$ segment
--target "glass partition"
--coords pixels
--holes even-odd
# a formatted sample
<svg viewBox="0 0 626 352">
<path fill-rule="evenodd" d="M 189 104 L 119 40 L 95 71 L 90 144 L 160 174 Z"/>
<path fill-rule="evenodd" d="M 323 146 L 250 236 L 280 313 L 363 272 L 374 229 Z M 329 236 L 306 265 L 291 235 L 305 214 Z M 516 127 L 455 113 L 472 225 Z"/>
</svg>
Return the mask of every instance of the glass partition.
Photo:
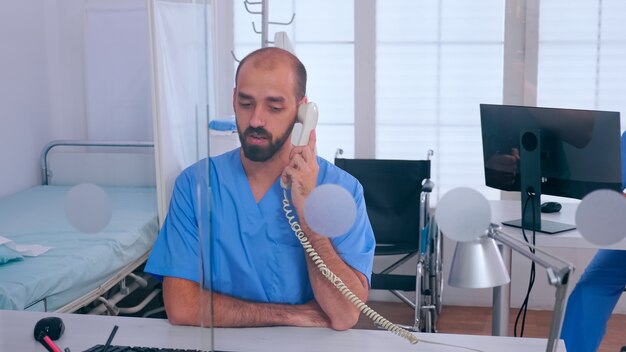
<svg viewBox="0 0 626 352">
<path fill-rule="evenodd" d="M 185 168 L 209 156 L 208 121 L 211 115 L 213 19 L 212 1 L 118 0 L 86 0 L 78 1 L 14 3 L 3 5 L 0 18 L 6 31 L 17 34 L 3 43 L 8 53 L 0 68 L 3 118 L 0 124 L 0 159 L 3 169 L 0 193 L 0 309 L 66 313 L 165 318 L 161 282 L 143 270 L 164 221 L 175 177 Z M 208 167 L 198 169 L 198 175 L 207 179 L 197 194 L 202 219 L 208 218 Z M 199 328 L 186 348 L 211 350 L 210 329 Z M 200 223 L 201 241 L 208 239 L 208 220 Z M 203 301 L 197 303 L 203 312 L 209 307 Z M 204 319 L 201 325 L 211 327 L 210 320 Z M 106 335 L 102 341 L 93 341 L 93 345 L 106 343 Z M 209 249 L 202 248 L 204 261 Z M 194 266 L 202 267 L 200 260 Z"/>
<path fill-rule="evenodd" d="M 158 272 L 159 264 L 166 263 L 170 268 L 164 269 L 163 275 L 172 278 L 185 279 L 197 285 L 198 293 L 192 295 L 196 302 L 185 302 L 186 297 L 178 296 L 168 308 L 170 324 L 199 326 L 185 347 L 210 351 L 214 350 L 212 311 L 211 249 L 209 163 L 207 158 L 211 153 L 209 139 L 209 119 L 215 119 L 213 67 L 215 34 L 213 30 L 215 18 L 213 2 L 208 0 L 193 1 L 150 0 L 154 110 L 155 132 L 158 166 L 159 213 L 163 223 L 160 235 L 163 239 L 162 248 L 158 241 L 153 252 L 155 265 L 147 268 Z M 190 320 L 180 321 L 176 312 L 181 305 L 191 306 L 192 314 Z M 170 294 L 175 295 L 174 289 L 170 288 Z"/>
<path fill-rule="evenodd" d="M 3 103 L 2 142 L 0 157 L 7 171 L 0 186 L 0 228 L 2 248 L 9 254 L 0 261 L 0 309 L 60 312 L 123 314 L 126 307 L 119 302 L 141 289 L 150 289 L 149 278 L 140 271 L 158 231 L 156 185 L 150 92 L 149 47 L 146 6 L 144 1 L 31 3 L 27 6 L 8 5 L 1 18 L 11 32 L 22 32 L 22 23 L 28 23 L 28 29 L 4 44 L 12 59 L 1 67 L 4 78 L 1 90 L 12 92 L 10 99 Z"/>
</svg>

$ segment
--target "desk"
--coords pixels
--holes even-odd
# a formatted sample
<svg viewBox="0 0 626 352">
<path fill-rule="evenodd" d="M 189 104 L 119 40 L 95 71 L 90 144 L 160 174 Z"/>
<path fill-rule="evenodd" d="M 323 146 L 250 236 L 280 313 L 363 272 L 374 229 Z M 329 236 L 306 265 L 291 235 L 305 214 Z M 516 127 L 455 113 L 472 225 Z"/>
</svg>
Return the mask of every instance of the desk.
<svg viewBox="0 0 626 352">
<path fill-rule="evenodd" d="M 600 247 L 587 241 L 581 235 L 577 230 L 572 230 L 556 234 L 550 235 L 538 232 L 536 234 L 536 245 L 542 247 L 558 247 L 583 248 L 626 249 L 626 238 L 619 242 L 610 246 L 606 246 Z M 504 221 L 521 218 L 521 202 L 510 200 L 495 200 L 490 202 L 492 214 L 492 222 L 500 224 Z M 562 208 L 560 212 L 547 214 L 541 214 L 542 219 L 575 225 L 575 215 L 577 207 L 580 202 L 574 200 L 570 203 L 562 203 Z M 514 236 L 520 236 L 517 238 L 523 239 L 521 229 L 508 226 L 502 226 L 503 231 Z M 527 235 L 532 232 L 526 230 Z"/>
<path fill-rule="evenodd" d="M 33 337 L 33 327 L 39 319 L 49 316 L 57 316 L 64 320 L 66 333 L 56 342 L 60 348 L 70 347 L 73 352 L 82 351 L 96 344 L 104 344 L 114 325 L 118 325 L 119 329 L 113 341 L 113 345 L 135 345 L 159 347 L 198 349 L 202 346 L 209 346 L 210 330 L 200 328 L 172 326 L 165 320 L 154 319 L 70 314 L 53 314 L 37 312 L 11 311 L 0 311 L 0 351 L 14 352 L 21 351 L 46 351 Z M 466 349 L 430 344 L 423 342 L 413 345 L 401 338 L 387 331 L 365 330 L 350 330 L 341 332 L 322 328 L 269 327 L 265 328 L 215 329 L 215 349 L 238 351 L 273 352 L 366 351 L 378 352 L 385 351 L 418 351 L 422 352 L 449 351 L 469 351 Z M 487 352 L 534 352 L 545 351 L 547 339 L 440 334 L 419 334 L 420 338 L 437 342 L 469 347 Z M 563 341 L 559 341 L 559 351 L 565 351 Z"/>
<path fill-rule="evenodd" d="M 587 241 L 577 230 L 573 230 L 555 234 L 547 234 L 536 232 L 536 246 L 541 247 L 592 248 L 622 249 L 626 249 L 626 239 L 610 246 L 600 247 Z M 510 297 L 510 284 L 494 288 L 493 293 L 493 307 L 492 334 L 498 336 L 508 336 L 508 331 L 509 311 L 511 298 Z M 493 223 L 501 224 L 504 221 L 518 219 L 521 217 L 521 202 L 510 200 L 496 200 L 490 202 Z M 547 214 L 541 214 L 542 219 L 575 225 L 575 214 L 579 201 L 574 201 L 570 203 L 562 203 L 562 208 L 560 212 Z M 502 231 L 523 241 L 523 237 L 521 229 L 509 226 L 502 226 Z M 502 255 L 510 273 L 511 265 L 511 249 L 505 246 L 501 246 Z M 533 231 L 526 230 L 527 237 Z"/>
</svg>

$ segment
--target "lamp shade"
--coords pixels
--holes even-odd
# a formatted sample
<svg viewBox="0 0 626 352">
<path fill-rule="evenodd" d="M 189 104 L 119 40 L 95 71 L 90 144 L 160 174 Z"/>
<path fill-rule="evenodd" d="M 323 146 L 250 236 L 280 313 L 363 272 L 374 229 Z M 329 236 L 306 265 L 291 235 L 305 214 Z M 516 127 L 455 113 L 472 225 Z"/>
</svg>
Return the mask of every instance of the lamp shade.
<svg viewBox="0 0 626 352">
<path fill-rule="evenodd" d="M 486 288 L 500 286 L 510 282 L 510 278 L 494 239 L 485 236 L 470 242 L 458 242 L 453 257 L 448 282 L 450 286 L 461 288 Z"/>
</svg>

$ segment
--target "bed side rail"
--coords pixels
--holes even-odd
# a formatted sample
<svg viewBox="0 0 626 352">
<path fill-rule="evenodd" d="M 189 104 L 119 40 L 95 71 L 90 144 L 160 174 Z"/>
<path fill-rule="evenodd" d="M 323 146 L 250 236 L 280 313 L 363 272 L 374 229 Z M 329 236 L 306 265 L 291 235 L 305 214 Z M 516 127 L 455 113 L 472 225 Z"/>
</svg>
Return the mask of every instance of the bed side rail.
<svg viewBox="0 0 626 352">
<path fill-rule="evenodd" d="M 110 147 L 133 148 L 154 148 L 154 142 L 140 141 L 102 141 L 80 140 L 55 140 L 47 144 L 42 150 L 40 157 L 40 161 L 42 177 L 42 185 L 48 185 L 50 173 L 48 166 L 48 155 L 51 150 L 56 147 L 65 146 L 94 147 L 104 147 L 108 148 Z"/>
</svg>

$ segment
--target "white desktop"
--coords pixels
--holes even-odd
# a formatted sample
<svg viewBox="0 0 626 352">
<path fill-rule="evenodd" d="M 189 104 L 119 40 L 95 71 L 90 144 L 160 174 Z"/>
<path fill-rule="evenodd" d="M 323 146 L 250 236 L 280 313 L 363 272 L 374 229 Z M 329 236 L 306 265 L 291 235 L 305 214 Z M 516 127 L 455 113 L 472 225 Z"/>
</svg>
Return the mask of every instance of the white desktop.
<svg viewBox="0 0 626 352">
<path fill-rule="evenodd" d="M 339 351 L 417 351 L 424 352 L 447 351 L 522 352 L 545 351 L 546 339 L 440 334 L 417 334 L 420 339 L 436 342 L 440 344 L 432 344 L 422 341 L 414 345 L 391 333 L 380 330 L 360 330 L 354 329 L 340 332 L 325 328 L 266 327 L 262 328 L 214 329 L 214 350 L 229 351 L 270 351 L 274 352 L 291 351 Z M 33 328 L 38 320 L 48 316 L 57 316 L 63 319 L 65 326 L 65 333 L 56 342 L 60 349 L 70 348 L 72 352 L 83 351 L 97 344 L 104 344 L 115 325 L 120 326 L 111 345 L 161 347 L 209 350 L 210 346 L 211 330 L 206 328 L 171 326 L 166 320 L 158 319 L 103 316 L 72 314 L 61 314 L 0 310 L 0 351 L 45 351 L 44 347 L 34 340 Z M 563 342 L 559 341 L 559 351 L 566 351 Z"/>
<path fill-rule="evenodd" d="M 538 246 L 545 247 L 589 248 L 626 249 L 626 238 L 617 243 L 609 245 L 602 246 L 592 243 L 585 239 L 577 229 L 555 234 L 546 234 L 539 232 L 536 233 L 536 242 Z M 490 202 L 492 213 L 492 222 L 499 223 L 520 217 L 520 201 L 506 200 L 495 200 Z M 562 202 L 562 208 L 559 212 L 551 213 L 542 213 L 541 218 L 547 220 L 575 225 L 575 218 L 576 210 L 581 201 L 570 199 L 569 202 Z M 513 235 L 522 236 L 521 229 L 508 226 L 503 226 L 503 230 Z M 527 235 L 530 231 L 526 230 Z"/>
<path fill-rule="evenodd" d="M 556 250 L 562 248 L 595 249 L 603 248 L 612 249 L 626 249 L 626 238 L 614 244 L 602 246 L 589 241 L 576 229 L 555 234 L 546 234 L 536 231 L 536 245 L 550 251 L 550 247 Z M 492 328 L 493 335 L 502 336 L 508 336 L 509 309 L 511 305 L 511 298 L 510 283 L 493 289 L 494 298 L 493 302 L 494 312 Z M 519 200 L 492 200 L 490 202 L 493 223 L 500 224 L 505 221 L 520 218 L 521 204 Z M 576 224 L 576 211 L 580 201 L 572 199 L 562 203 L 561 211 L 553 213 L 541 213 L 541 219 L 574 225 Z M 523 240 L 522 229 L 509 226 L 501 226 L 503 231 L 518 238 Z M 502 247 L 502 254 L 510 269 L 512 264 L 512 256 L 510 248 Z M 576 266 L 576 270 L 582 272 L 585 268 Z M 529 236 L 532 231 L 526 229 L 526 235 Z M 570 290 L 575 285 L 571 283 Z"/>
</svg>

